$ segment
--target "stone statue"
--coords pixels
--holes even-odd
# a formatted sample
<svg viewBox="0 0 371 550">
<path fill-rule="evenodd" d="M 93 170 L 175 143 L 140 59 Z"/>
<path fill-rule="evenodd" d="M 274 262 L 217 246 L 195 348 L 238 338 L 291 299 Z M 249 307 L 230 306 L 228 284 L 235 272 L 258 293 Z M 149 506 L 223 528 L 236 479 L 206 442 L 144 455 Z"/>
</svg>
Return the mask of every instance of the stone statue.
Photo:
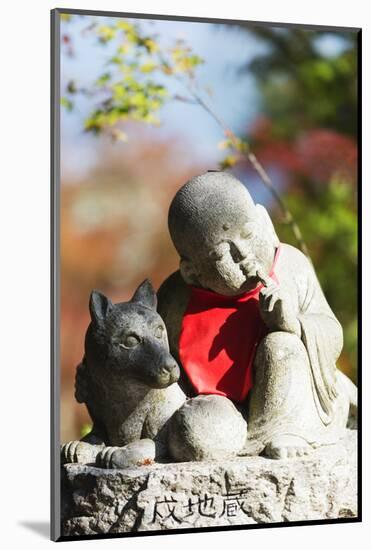
<svg viewBox="0 0 371 550">
<path fill-rule="evenodd" d="M 170 353 L 166 329 L 163 321 L 156 311 L 157 299 L 156 294 L 150 282 L 146 280 L 138 288 L 129 302 L 114 304 L 100 292 L 93 291 L 89 303 L 91 322 L 87 330 L 85 341 L 85 356 L 76 371 L 75 396 L 79 403 L 85 403 L 93 423 L 92 430 L 80 441 L 71 441 L 61 446 L 61 463 L 93 463 L 104 468 L 123 468 L 139 465 L 147 465 L 156 460 L 203 460 L 207 458 L 226 458 L 235 455 L 243 446 L 246 440 L 246 422 L 230 400 L 216 395 L 203 395 L 187 401 L 185 395 L 177 383 L 180 374 L 179 367 Z M 208 423 L 209 437 L 205 439 L 204 410 L 209 414 L 212 410 L 212 417 Z M 192 408 L 192 417 L 183 423 L 183 418 L 188 416 L 188 408 Z"/>
<path fill-rule="evenodd" d="M 296 248 L 280 243 L 268 214 L 261 205 L 255 205 L 245 187 L 233 176 L 219 172 L 211 172 L 191 179 L 176 194 L 169 211 L 169 228 L 171 237 L 180 257 L 180 269 L 164 282 L 158 292 L 158 313 L 156 295 L 149 281 L 142 282 L 129 302 L 114 304 L 102 294 L 93 290 L 90 300 L 91 321 L 85 338 L 85 355 L 76 372 L 76 400 L 86 405 L 93 422 L 92 431 L 80 441 L 72 441 L 62 446 L 62 462 L 95 463 L 104 468 L 119 468 L 150 463 L 154 460 L 198 461 L 264 453 L 271 458 L 290 458 L 306 454 L 315 447 L 337 442 L 344 432 L 351 409 L 356 407 L 356 388 L 335 366 L 342 347 L 342 329 L 326 301 L 310 261 Z"/>
<path fill-rule="evenodd" d="M 85 337 L 85 355 L 76 372 L 75 396 L 78 402 L 86 404 L 93 423 L 92 431 L 80 441 L 72 441 L 62 446 L 61 454 L 62 462 L 95 463 L 106 468 L 120 468 L 132 465 L 149 463 L 167 453 L 167 424 L 173 413 L 185 402 L 185 395 L 176 383 L 179 376 L 179 366 L 170 354 L 165 325 L 156 311 L 157 300 L 155 292 L 149 281 L 143 281 L 129 302 L 114 304 L 103 294 L 93 291 L 90 298 L 91 321 Z"/>
<path fill-rule="evenodd" d="M 169 232 L 180 257 L 180 269 L 163 282 L 157 295 L 148 280 L 140 285 L 129 302 L 114 304 L 104 295 L 93 290 L 90 300 L 91 321 L 85 337 L 85 355 L 76 372 L 76 400 L 86 405 L 93 422 L 92 431 L 80 441 L 72 441 L 62 446 L 62 534 L 69 536 L 239 525 L 352 517 L 357 517 L 356 434 L 345 426 L 356 410 L 356 386 L 335 367 L 342 348 L 342 329 L 324 296 L 311 263 L 298 249 L 280 242 L 268 214 L 262 206 L 254 203 L 245 187 L 232 175 L 212 171 L 191 179 L 176 193 L 169 210 Z M 283 464 L 260 458 L 259 454 L 284 460 Z M 301 458 L 319 446 L 323 446 L 310 457 Z M 97 470 L 96 466 L 119 471 Z"/>
<path fill-rule="evenodd" d="M 169 210 L 169 230 L 174 245 L 180 257 L 180 269 L 163 282 L 158 294 L 158 310 L 167 328 L 171 352 L 181 366 L 180 386 L 190 399 L 170 420 L 172 455 L 175 459 L 201 459 L 203 446 L 210 443 L 219 429 L 219 437 L 231 438 L 221 418 L 229 418 L 229 428 L 236 421 L 236 434 L 241 431 L 241 415 L 247 423 L 247 439 L 236 444 L 238 454 L 263 454 L 272 458 L 289 458 L 306 454 L 318 446 L 336 442 L 344 433 L 350 410 L 356 406 L 356 389 L 352 382 L 335 367 L 343 342 L 342 329 L 326 300 L 311 263 L 299 250 L 287 244 L 280 243 L 270 218 L 264 207 L 254 203 L 246 188 L 232 175 L 222 172 L 209 172 L 191 179 L 176 193 Z"/>
</svg>

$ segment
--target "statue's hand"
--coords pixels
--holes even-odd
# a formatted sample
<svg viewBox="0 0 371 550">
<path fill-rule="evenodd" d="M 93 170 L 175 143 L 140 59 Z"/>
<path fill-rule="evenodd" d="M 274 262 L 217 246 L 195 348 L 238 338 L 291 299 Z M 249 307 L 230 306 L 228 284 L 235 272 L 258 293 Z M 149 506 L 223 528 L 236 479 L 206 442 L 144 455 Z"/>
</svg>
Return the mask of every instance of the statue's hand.
<svg viewBox="0 0 371 550">
<path fill-rule="evenodd" d="M 266 325 L 272 330 L 276 330 L 293 333 L 301 337 L 301 327 L 294 310 L 290 296 L 282 291 L 281 287 L 270 278 L 263 276 L 259 273 L 259 277 L 263 283 L 264 287 L 259 294 L 260 313 Z"/>
</svg>

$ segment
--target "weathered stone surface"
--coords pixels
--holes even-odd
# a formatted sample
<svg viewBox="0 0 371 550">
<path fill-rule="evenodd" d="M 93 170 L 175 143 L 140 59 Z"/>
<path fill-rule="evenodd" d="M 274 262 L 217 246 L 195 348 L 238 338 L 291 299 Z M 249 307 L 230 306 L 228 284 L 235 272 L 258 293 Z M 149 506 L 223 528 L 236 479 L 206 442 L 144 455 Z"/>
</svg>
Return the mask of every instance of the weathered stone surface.
<svg viewBox="0 0 371 550">
<path fill-rule="evenodd" d="M 157 464 L 122 470 L 106 470 L 79 464 L 68 464 L 63 467 L 62 490 L 62 532 L 64 536 L 82 534 L 117 533 L 135 531 L 151 531 L 233 525 L 327 519 L 357 516 L 357 432 L 348 430 L 345 438 L 336 445 L 319 448 L 308 457 L 274 460 L 261 457 L 238 458 L 228 461 Z"/>
<path fill-rule="evenodd" d="M 248 422 L 250 440 L 265 449 L 265 454 L 277 459 L 302 455 L 308 446 L 334 443 L 340 438 L 347 423 L 349 408 L 356 408 L 357 394 L 356 386 L 335 367 L 343 345 L 342 328 L 326 299 L 311 262 L 299 249 L 280 241 L 268 213 L 262 205 L 255 204 L 247 188 L 231 174 L 222 171 L 205 173 L 192 178 L 177 191 L 170 206 L 168 220 L 170 236 L 179 255 L 179 269 L 164 281 L 158 291 L 158 311 L 167 328 L 171 354 L 180 363 L 181 373 L 179 384 L 188 397 L 198 394 L 223 394 L 235 403 L 241 403 L 241 410 Z M 192 445 L 193 431 L 179 433 L 184 450 Z M 204 430 L 206 440 L 217 424 L 211 414 L 209 428 Z M 246 400 L 250 375 L 254 382 Z M 203 451 L 199 444 L 193 455 Z M 247 366 L 253 361 L 252 370 Z"/>
</svg>

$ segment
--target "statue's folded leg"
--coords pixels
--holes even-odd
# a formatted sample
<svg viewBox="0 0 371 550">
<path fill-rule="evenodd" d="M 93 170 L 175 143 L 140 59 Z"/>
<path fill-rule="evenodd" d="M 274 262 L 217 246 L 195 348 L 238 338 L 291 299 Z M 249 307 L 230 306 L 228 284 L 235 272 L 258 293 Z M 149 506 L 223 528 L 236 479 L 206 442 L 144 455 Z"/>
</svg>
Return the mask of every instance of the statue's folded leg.
<svg viewBox="0 0 371 550">
<path fill-rule="evenodd" d="M 169 429 L 169 452 L 174 461 L 195 461 L 225 459 L 235 456 L 243 447 L 246 440 L 246 423 L 242 415 L 227 397 L 212 394 L 210 395 L 200 395 L 188 400 L 178 409 L 170 420 Z"/>
<path fill-rule="evenodd" d="M 294 334 L 283 332 L 271 332 L 260 342 L 256 355 L 254 365 L 254 385 L 250 395 L 248 419 L 248 441 L 254 442 L 259 441 L 264 454 L 272 458 L 282 458 L 300 456 L 308 453 L 318 442 L 327 428 L 322 423 L 317 410 L 313 392 L 309 359 L 306 349 L 302 341 Z"/>
</svg>

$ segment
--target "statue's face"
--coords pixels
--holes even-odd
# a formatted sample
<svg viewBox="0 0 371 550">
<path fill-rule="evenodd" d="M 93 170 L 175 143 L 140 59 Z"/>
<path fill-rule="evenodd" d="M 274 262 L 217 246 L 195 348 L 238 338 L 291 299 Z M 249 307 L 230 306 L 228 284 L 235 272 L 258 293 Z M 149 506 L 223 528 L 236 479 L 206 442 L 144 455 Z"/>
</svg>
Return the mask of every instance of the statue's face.
<svg viewBox="0 0 371 550">
<path fill-rule="evenodd" d="M 256 287 L 259 282 L 257 271 L 267 275 L 271 269 L 275 252 L 275 243 L 272 238 L 272 233 L 269 229 L 266 218 L 260 216 L 255 208 L 240 208 L 236 205 L 231 216 L 222 216 L 223 219 L 215 219 L 207 224 L 207 230 L 191 253 L 190 262 L 194 276 L 194 283 L 202 287 L 224 295 L 237 295 L 248 291 Z"/>
</svg>

